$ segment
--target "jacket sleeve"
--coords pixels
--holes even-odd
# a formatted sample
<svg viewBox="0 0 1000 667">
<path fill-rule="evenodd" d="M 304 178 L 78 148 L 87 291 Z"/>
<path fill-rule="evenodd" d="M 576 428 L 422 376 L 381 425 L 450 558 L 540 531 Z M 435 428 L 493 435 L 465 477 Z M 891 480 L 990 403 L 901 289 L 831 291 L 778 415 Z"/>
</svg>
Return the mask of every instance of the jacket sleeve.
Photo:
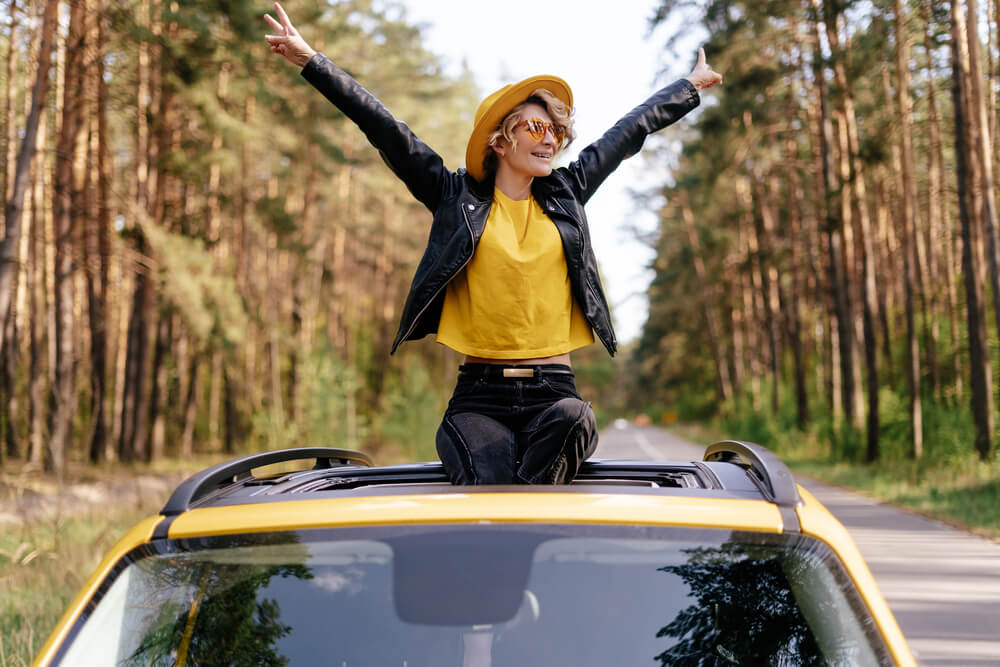
<svg viewBox="0 0 1000 667">
<path fill-rule="evenodd" d="M 451 174 L 438 154 L 415 135 L 405 123 L 394 118 L 378 99 L 323 54 L 316 53 L 301 71 L 302 76 L 359 127 L 393 172 L 403 181 L 415 198 L 432 211 L 436 210 L 441 198 L 445 183 Z"/>
<path fill-rule="evenodd" d="M 686 79 L 680 79 L 657 92 L 622 118 L 599 139 L 582 150 L 577 159 L 566 168 L 572 184 L 581 202 L 586 203 L 605 179 L 626 159 L 637 153 L 641 148 L 647 136 L 677 121 L 700 103 L 700 96 L 695 87 Z"/>
</svg>

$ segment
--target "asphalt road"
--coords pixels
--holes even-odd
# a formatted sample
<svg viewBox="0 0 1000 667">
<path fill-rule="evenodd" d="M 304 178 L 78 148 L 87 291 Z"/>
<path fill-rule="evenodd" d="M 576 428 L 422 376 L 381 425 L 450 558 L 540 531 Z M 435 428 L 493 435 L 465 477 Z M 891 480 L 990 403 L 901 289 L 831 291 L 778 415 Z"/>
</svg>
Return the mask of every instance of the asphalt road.
<svg viewBox="0 0 1000 667">
<path fill-rule="evenodd" d="M 1000 545 L 948 526 L 844 490 L 824 485 L 808 479 L 798 478 L 799 483 L 816 496 L 847 528 L 856 542 L 920 664 L 928 666 L 971 667 L 1000 666 Z M 705 449 L 655 427 L 638 427 L 631 424 L 623 428 L 611 427 L 602 432 L 594 459 L 700 459 Z"/>
</svg>

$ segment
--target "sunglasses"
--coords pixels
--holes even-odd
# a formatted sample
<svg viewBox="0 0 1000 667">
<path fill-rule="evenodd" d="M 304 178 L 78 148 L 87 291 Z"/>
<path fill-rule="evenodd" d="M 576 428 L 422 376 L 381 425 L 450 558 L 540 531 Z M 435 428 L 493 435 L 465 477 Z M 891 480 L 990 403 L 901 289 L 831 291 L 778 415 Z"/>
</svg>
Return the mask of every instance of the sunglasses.
<svg viewBox="0 0 1000 667">
<path fill-rule="evenodd" d="M 558 125 L 543 120 L 538 118 L 530 118 L 532 119 L 522 120 L 513 127 L 513 131 L 516 131 L 522 127 L 526 127 L 528 133 L 532 140 L 536 142 L 541 142 L 544 138 L 546 133 L 550 132 L 557 143 L 561 144 L 566 137 L 566 133 L 564 128 Z"/>
</svg>

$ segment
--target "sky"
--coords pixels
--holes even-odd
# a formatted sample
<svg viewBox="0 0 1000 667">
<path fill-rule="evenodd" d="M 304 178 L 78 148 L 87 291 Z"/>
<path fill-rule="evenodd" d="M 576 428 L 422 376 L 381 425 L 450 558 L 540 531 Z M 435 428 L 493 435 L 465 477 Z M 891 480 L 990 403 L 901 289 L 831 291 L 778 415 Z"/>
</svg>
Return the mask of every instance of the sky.
<svg viewBox="0 0 1000 667">
<path fill-rule="evenodd" d="M 426 48 L 444 58 L 447 72 L 458 73 L 464 60 L 474 76 L 482 97 L 504 85 L 537 74 L 553 74 L 567 80 L 574 93 L 577 138 L 560 161 L 564 164 L 657 89 L 689 73 L 696 61 L 696 44 L 692 44 L 691 57 L 671 64 L 663 61 L 664 30 L 648 36 L 647 23 L 659 0 L 618 0 L 614 2 L 570 2 L 566 0 L 505 0 L 499 3 L 480 0 L 401 0 L 410 22 L 422 25 Z M 602 269 L 606 291 L 613 308 L 618 340 L 623 343 L 638 337 L 646 318 L 647 306 L 645 291 L 651 278 L 652 250 L 637 239 L 636 229 L 647 233 L 656 229 L 655 204 L 636 205 L 628 190 L 648 190 L 669 176 L 660 166 L 654 174 L 641 154 L 626 161 L 602 186 L 586 206 L 595 252 Z"/>
</svg>

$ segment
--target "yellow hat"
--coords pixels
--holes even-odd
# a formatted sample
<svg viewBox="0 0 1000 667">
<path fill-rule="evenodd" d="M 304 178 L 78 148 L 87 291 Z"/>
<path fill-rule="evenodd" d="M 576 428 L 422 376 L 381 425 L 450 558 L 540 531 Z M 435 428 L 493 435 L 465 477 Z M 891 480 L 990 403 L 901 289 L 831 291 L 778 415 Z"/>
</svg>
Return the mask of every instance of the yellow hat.
<svg viewBox="0 0 1000 667">
<path fill-rule="evenodd" d="M 536 89 L 545 88 L 572 109 L 573 103 L 572 92 L 568 84 L 561 78 L 549 75 L 537 75 L 513 84 L 508 84 L 486 97 L 479 106 L 475 115 L 473 131 L 468 141 L 466 153 L 466 168 L 469 174 L 479 181 L 483 180 L 485 176 L 483 165 L 489 136 L 512 109 L 529 97 Z"/>
</svg>

